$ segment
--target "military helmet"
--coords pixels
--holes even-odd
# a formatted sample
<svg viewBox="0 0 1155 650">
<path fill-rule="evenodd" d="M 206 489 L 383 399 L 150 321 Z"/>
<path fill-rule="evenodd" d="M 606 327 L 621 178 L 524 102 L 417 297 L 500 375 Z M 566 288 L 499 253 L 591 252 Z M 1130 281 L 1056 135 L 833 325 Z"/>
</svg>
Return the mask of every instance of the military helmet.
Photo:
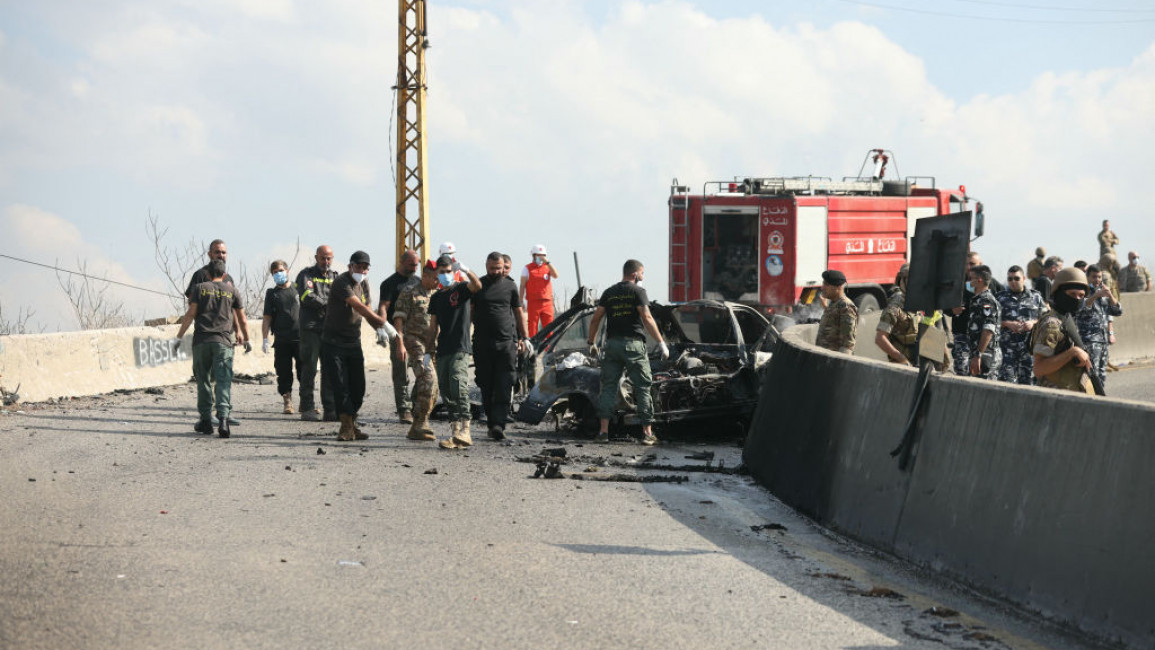
<svg viewBox="0 0 1155 650">
<path fill-rule="evenodd" d="M 1085 273 L 1076 267 L 1068 267 L 1057 272 L 1054 278 L 1049 297 L 1054 295 L 1061 290 L 1065 290 L 1071 288 L 1079 288 L 1089 292 L 1090 288 Z"/>
<path fill-rule="evenodd" d="M 909 277 L 909 271 L 910 267 L 909 263 L 904 263 L 899 269 L 896 274 L 894 284 L 897 286 L 905 288 Z"/>
<path fill-rule="evenodd" d="M 1044 257 L 1046 256 L 1046 252 L 1044 248 L 1040 246 L 1040 247 L 1036 248 L 1036 249 L 1035 253 L 1036 257 Z"/>
</svg>

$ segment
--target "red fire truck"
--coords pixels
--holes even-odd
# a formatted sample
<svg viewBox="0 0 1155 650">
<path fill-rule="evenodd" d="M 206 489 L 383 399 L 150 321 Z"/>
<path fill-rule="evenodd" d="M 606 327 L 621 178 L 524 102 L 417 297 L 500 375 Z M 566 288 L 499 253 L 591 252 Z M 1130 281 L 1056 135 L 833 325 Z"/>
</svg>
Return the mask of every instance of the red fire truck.
<svg viewBox="0 0 1155 650">
<path fill-rule="evenodd" d="M 908 260 L 908 244 L 917 219 L 965 211 L 970 201 L 964 185 L 954 189 L 938 189 L 934 177 L 918 176 L 895 180 L 883 179 L 893 153 L 878 149 L 870 150 L 858 176 L 838 180 L 816 176 L 752 178 L 707 182 L 699 196 L 674 181 L 669 201 L 669 294 L 671 302 L 711 298 L 761 305 L 773 313 L 812 317 L 813 311 L 801 306 L 815 304 L 823 270 L 840 269 L 848 278 L 847 293 L 863 313 L 883 305 L 898 268 Z M 873 162 L 873 174 L 863 177 L 862 172 Z M 976 234 L 981 234 L 981 218 L 976 218 Z"/>
</svg>

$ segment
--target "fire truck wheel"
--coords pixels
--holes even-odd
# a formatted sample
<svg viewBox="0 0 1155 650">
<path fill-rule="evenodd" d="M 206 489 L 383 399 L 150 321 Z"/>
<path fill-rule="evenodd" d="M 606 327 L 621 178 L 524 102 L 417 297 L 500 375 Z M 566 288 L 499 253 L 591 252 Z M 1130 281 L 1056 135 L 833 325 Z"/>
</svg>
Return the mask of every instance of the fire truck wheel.
<svg viewBox="0 0 1155 650">
<path fill-rule="evenodd" d="M 880 306 L 878 301 L 874 294 L 868 292 L 864 292 L 855 297 L 853 301 L 857 308 L 861 316 L 872 312 L 878 311 Z"/>
</svg>

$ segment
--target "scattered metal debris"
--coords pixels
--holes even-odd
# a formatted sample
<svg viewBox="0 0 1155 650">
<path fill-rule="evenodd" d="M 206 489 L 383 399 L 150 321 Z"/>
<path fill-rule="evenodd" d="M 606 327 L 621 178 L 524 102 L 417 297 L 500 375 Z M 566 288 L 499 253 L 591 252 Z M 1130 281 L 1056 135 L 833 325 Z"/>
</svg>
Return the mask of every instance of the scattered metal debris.
<svg viewBox="0 0 1155 650">
<path fill-rule="evenodd" d="M 786 531 L 788 530 L 786 526 L 776 523 L 765 523 L 767 524 L 755 525 L 750 526 L 750 529 L 754 532 L 760 532 L 764 530 Z"/>
<path fill-rule="evenodd" d="M 850 589 L 849 593 L 866 597 L 877 598 L 885 598 L 903 600 L 905 596 L 889 588 L 876 586 L 868 590 Z"/>
</svg>

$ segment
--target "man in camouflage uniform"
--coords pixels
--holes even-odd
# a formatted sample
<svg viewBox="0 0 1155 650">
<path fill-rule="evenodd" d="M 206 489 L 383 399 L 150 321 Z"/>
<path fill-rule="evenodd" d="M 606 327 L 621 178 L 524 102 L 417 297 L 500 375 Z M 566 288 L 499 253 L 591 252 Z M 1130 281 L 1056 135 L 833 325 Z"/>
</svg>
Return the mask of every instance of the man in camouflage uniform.
<svg viewBox="0 0 1155 650">
<path fill-rule="evenodd" d="M 918 315 L 904 311 L 906 285 L 909 274 L 909 264 L 904 264 L 899 270 L 895 279 L 895 288 L 888 299 L 888 303 L 881 316 L 876 331 L 875 344 L 887 354 L 889 362 L 905 365 L 917 365 L 918 361 Z"/>
<path fill-rule="evenodd" d="M 1038 247 L 1035 252 L 1036 256 L 1027 264 L 1027 279 L 1031 281 L 1043 274 L 1043 265 L 1046 255 L 1045 249 L 1042 247 Z"/>
<path fill-rule="evenodd" d="M 1103 220 L 1102 225 L 1102 229 L 1098 236 L 1098 240 L 1100 247 L 1099 256 L 1109 254 L 1115 255 L 1115 246 L 1119 243 L 1119 239 L 1115 233 L 1110 229 L 1109 220 Z"/>
<path fill-rule="evenodd" d="M 823 284 L 821 289 L 823 297 L 830 301 L 820 321 L 816 345 L 831 350 L 848 354 L 853 354 L 858 318 L 858 310 L 845 294 L 846 277 L 841 271 L 827 270 L 822 273 Z"/>
<path fill-rule="evenodd" d="M 1145 266 L 1138 264 L 1139 257 L 1136 252 L 1132 251 L 1128 253 L 1129 264 L 1121 269 L 1118 276 L 1118 282 L 1120 291 L 1125 292 L 1143 292 L 1152 290 L 1152 282 L 1150 274 Z"/>
<path fill-rule="evenodd" d="M 1093 394 L 1095 393 L 1087 374 L 1091 368 L 1090 356 L 1087 352 L 1075 346 L 1063 330 L 1062 322 L 1065 317 L 1072 317 L 1078 310 L 1089 288 L 1085 274 L 1078 269 L 1070 268 L 1056 274 L 1052 293 L 1049 299 L 1050 308 L 1042 315 L 1031 336 L 1031 347 L 1034 358 L 1034 373 L 1040 386 Z"/>
<path fill-rule="evenodd" d="M 1102 384 L 1105 385 L 1108 356 L 1108 327 L 1110 317 L 1122 316 L 1122 308 L 1109 289 L 1101 285 L 1102 275 L 1100 268 L 1092 264 L 1087 270 L 1088 283 L 1093 294 L 1085 300 L 1083 305 L 1075 315 L 1076 323 L 1085 348 L 1090 357 L 1092 369 L 1098 376 Z"/>
<path fill-rule="evenodd" d="M 970 301 L 967 308 L 967 335 L 969 348 L 972 352 L 969 363 L 969 375 L 989 379 L 997 378 L 1001 362 L 1001 350 L 995 339 L 1001 325 L 1001 311 L 999 303 L 990 290 L 991 272 L 988 266 L 980 264 L 971 268 L 968 272 L 969 283 L 975 295 Z"/>
<path fill-rule="evenodd" d="M 435 364 L 424 364 L 430 317 L 428 310 L 431 297 L 438 287 L 437 270 L 435 263 L 430 259 L 422 268 L 420 282 L 402 290 L 394 306 L 393 317 L 399 336 L 397 342 L 401 363 L 407 363 L 414 374 L 412 393 L 412 423 L 407 435 L 407 439 L 430 441 L 436 440 L 435 432 L 428 426 L 428 418 L 438 397 L 437 379 Z"/>
<path fill-rule="evenodd" d="M 999 342 L 1002 358 L 998 379 L 1005 382 L 1027 385 L 1034 385 L 1035 381 L 1033 373 L 1033 357 L 1029 347 L 1030 332 L 1047 306 L 1041 294 L 1027 286 L 1025 275 L 1021 267 L 1015 265 L 1008 269 L 1007 282 L 1008 288 L 996 295 L 1002 312 Z"/>
</svg>

